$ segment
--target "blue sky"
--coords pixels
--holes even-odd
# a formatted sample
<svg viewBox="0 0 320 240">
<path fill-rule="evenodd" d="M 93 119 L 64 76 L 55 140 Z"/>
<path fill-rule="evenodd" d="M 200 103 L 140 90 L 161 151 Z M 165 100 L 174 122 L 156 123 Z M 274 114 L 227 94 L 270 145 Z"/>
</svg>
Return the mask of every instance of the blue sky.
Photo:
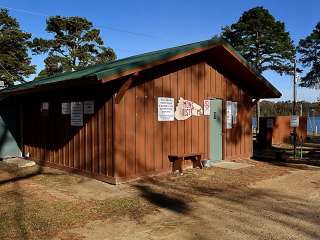
<svg viewBox="0 0 320 240">
<path fill-rule="evenodd" d="M 144 0 L 120 0 L 114 1 L 82 0 L 72 1 L 64 0 L 46 1 L 30 0 L 26 1 L 18 0 L 5 0 L 0 2 L 0 7 L 8 7 L 11 15 L 17 18 L 23 30 L 32 33 L 34 37 L 49 37 L 45 30 L 45 25 L 46 16 L 56 15 L 67 16 L 83 16 L 93 22 L 95 26 L 99 27 L 106 46 L 113 47 L 119 58 L 146 52 L 208 39 L 221 32 L 222 27 L 236 22 L 244 11 L 256 6 L 262 6 L 268 9 L 275 18 L 286 23 L 286 27 L 295 43 L 309 34 L 320 19 L 320 1 L 315 0 L 301 1 L 297 0 L 285 1 L 274 0 L 264 1 L 255 1 L 251 0 L 241 1 L 226 0 L 222 1 L 204 0 L 164 0 L 160 1 Z M 292 99 L 292 81 L 290 77 L 279 75 L 271 72 L 267 72 L 263 75 L 283 93 L 281 100 Z M 303 100 L 314 101 L 320 96 L 320 90 L 298 88 L 298 98 Z M 33 62 L 39 72 L 43 67 L 43 56 L 33 56 Z"/>
</svg>

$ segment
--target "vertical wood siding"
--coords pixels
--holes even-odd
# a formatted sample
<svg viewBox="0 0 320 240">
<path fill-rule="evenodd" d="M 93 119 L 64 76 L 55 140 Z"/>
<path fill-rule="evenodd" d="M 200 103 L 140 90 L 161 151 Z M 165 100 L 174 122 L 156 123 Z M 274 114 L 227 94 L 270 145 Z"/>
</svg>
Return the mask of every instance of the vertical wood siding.
<svg viewBox="0 0 320 240">
<path fill-rule="evenodd" d="M 98 97 L 93 94 L 92 97 L 73 97 L 71 91 L 70 96 L 54 97 L 50 95 L 36 97 L 27 104 L 24 105 L 24 123 L 23 127 L 24 147 L 25 152 L 30 153 L 31 158 L 41 163 L 88 175 L 93 176 L 99 179 L 108 181 L 113 175 L 113 158 L 112 154 L 113 122 L 113 102 L 112 97 Z M 61 102 L 68 101 L 83 101 L 86 100 L 95 100 L 95 113 L 91 115 L 84 115 L 84 127 L 75 127 L 70 125 L 70 115 L 61 115 Z M 40 104 L 44 101 L 49 101 L 49 112 L 48 116 L 42 115 L 40 111 Z M 128 131 L 128 142 L 132 137 Z"/>
<path fill-rule="evenodd" d="M 293 130 L 290 125 L 290 121 L 291 117 L 289 116 L 279 116 L 275 117 L 265 117 L 261 118 L 260 123 L 261 121 L 261 129 L 260 133 L 258 137 L 260 142 L 270 146 L 273 145 L 278 145 L 292 143 L 292 138 L 291 134 Z M 300 127 L 296 128 L 297 134 L 299 141 L 301 140 L 300 138 L 302 137 L 302 140 L 305 141 L 307 136 L 307 121 L 306 117 L 299 117 L 299 126 Z M 273 121 L 273 128 L 269 128 L 267 127 L 267 123 L 268 119 L 274 120 Z"/>
<path fill-rule="evenodd" d="M 62 93 L 52 92 L 45 95 L 38 94 L 27 101 L 24 107 L 24 121 L 23 132 L 25 152 L 29 152 L 32 158 L 42 163 L 81 173 L 110 182 L 121 181 L 155 172 L 161 172 L 170 171 L 171 165 L 168 159 L 168 154 L 178 154 L 194 152 L 202 152 L 204 158 L 209 158 L 210 147 L 209 142 L 209 116 L 192 117 L 184 121 L 161 122 L 157 121 L 157 97 L 173 97 L 176 105 L 180 97 L 194 102 L 202 106 L 205 99 L 218 98 L 223 99 L 223 159 L 229 159 L 250 156 L 252 152 L 251 135 L 251 99 L 247 94 L 245 90 L 236 85 L 232 79 L 224 71 L 196 56 L 192 56 L 188 59 L 163 65 L 143 72 L 125 94 L 118 105 L 114 103 L 114 94 L 123 80 L 119 79 L 112 82 L 107 86 L 99 86 L 100 91 L 85 89 L 79 90 L 80 95 L 67 89 Z M 70 116 L 61 115 L 61 102 L 82 101 L 85 100 L 95 100 L 95 115 L 85 115 L 83 127 L 70 127 Z M 238 123 L 231 129 L 225 129 L 225 100 L 238 101 Z M 42 116 L 40 112 L 40 103 L 47 100 L 50 104 L 49 116 Z"/>
<path fill-rule="evenodd" d="M 115 126 L 115 160 L 117 164 L 116 172 L 118 177 L 123 180 L 143 175 L 149 172 L 170 171 L 169 154 L 178 154 L 194 152 L 202 152 L 204 158 L 209 158 L 209 116 L 192 117 L 184 121 L 161 122 L 157 121 L 157 97 L 173 97 L 176 105 L 180 97 L 190 100 L 202 106 L 204 99 L 217 98 L 238 102 L 238 123 L 231 129 L 225 129 L 225 104 L 223 108 L 223 159 L 229 159 L 250 156 L 252 151 L 251 146 L 251 99 L 246 93 L 220 72 L 205 62 L 200 62 L 193 64 L 178 64 L 172 67 L 167 67 L 164 71 L 157 69 L 140 79 L 141 83 L 132 87 L 127 91 L 119 104 L 115 104 L 116 115 Z"/>
</svg>

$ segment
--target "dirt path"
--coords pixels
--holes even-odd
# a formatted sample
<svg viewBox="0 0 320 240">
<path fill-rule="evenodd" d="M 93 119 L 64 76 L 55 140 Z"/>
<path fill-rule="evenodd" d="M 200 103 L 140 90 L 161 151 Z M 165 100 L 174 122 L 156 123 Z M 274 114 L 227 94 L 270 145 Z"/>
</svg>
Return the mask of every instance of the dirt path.
<svg viewBox="0 0 320 240">
<path fill-rule="evenodd" d="M 234 189 L 227 191 L 218 191 L 210 196 L 199 196 L 194 200 L 189 202 L 183 210 L 174 208 L 159 208 L 158 212 L 135 220 L 127 218 L 121 218 L 117 220 L 101 220 L 91 221 L 82 227 L 74 228 L 59 235 L 56 239 L 68 239 L 68 236 L 77 239 L 119 239 L 181 239 L 186 240 L 191 239 L 281 239 L 320 239 L 320 170 L 298 170 L 282 176 L 260 181 L 246 188 Z"/>
<path fill-rule="evenodd" d="M 65 240 L 116 239 L 121 240 L 142 239 L 229 239 L 320 239 L 320 168 L 274 162 L 268 163 L 246 159 L 236 161 L 246 163 L 248 167 L 238 169 L 215 167 L 207 169 L 194 169 L 184 172 L 183 176 L 165 175 L 152 177 L 136 182 L 114 186 L 81 176 L 43 167 L 40 172 L 18 178 L 8 178 L 6 169 L 0 169 L 0 226 L 1 240 L 21 240 L 46 239 Z"/>
</svg>

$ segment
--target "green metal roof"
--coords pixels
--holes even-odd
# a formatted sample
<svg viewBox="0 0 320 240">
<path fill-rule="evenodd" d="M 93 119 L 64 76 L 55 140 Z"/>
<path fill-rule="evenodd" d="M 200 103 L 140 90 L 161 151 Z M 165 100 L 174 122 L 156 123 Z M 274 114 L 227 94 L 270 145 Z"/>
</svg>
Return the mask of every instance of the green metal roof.
<svg viewBox="0 0 320 240">
<path fill-rule="evenodd" d="M 189 44 L 157 51 L 137 55 L 122 59 L 100 64 L 92 65 L 76 71 L 58 74 L 48 77 L 38 79 L 1 90 L 0 95 L 9 95 L 12 93 L 24 92 L 32 89 L 53 84 L 63 83 L 67 81 L 78 79 L 93 78 L 98 80 L 115 75 L 154 63 L 166 60 L 181 54 L 191 51 L 203 48 L 208 48 L 216 46 L 218 44 L 223 44 L 239 56 L 245 65 L 257 74 L 272 90 L 275 94 L 281 96 L 280 92 L 269 83 L 265 78 L 258 74 L 250 64 L 225 41 L 219 38 L 216 38 L 208 40 Z"/>
</svg>

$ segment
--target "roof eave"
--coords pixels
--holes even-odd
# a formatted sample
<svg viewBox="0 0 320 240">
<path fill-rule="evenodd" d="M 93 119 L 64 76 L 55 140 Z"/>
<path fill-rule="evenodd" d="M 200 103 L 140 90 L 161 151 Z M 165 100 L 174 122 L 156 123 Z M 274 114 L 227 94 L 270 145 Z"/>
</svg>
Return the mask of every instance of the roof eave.
<svg viewBox="0 0 320 240">
<path fill-rule="evenodd" d="M 228 43 L 225 40 L 216 38 L 211 40 L 195 43 L 200 46 L 184 51 L 182 48 L 178 54 L 174 53 L 168 54 L 171 56 L 163 56 L 161 60 L 156 61 L 152 61 L 148 64 L 144 64 L 144 62 L 136 62 L 135 65 L 138 66 L 131 69 L 125 70 L 109 69 L 93 72 L 80 78 L 69 79 L 58 82 L 50 83 L 45 83 L 40 86 L 36 85 L 26 89 L 24 88 L 19 88 L 11 90 L 7 89 L 0 91 L 0 96 L 10 95 L 14 95 L 24 93 L 49 89 L 53 89 L 68 86 L 79 86 L 79 79 L 85 80 L 94 78 L 97 81 L 92 81 L 88 82 L 84 81 L 86 84 L 94 82 L 105 83 L 116 79 L 122 77 L 163 64 L 169 62 L 183 58 L 191 55 L 210 50 L 218 47 L 222 47 L 226 51 L 234 58 L 245 68 L 249 70 L 254 77 L 258 79 L 260 83 L 262 83 L 265 88 L 266 86 L 266 95 L 262 97 L 265 98 L 271 97 L 272 98 L 281 96 L 281 93 L 270 83 L 262 76 L 256 72 L 254 68 Z M 155 53 L 151 53 L 151 59 Z M 175 50 L 180 47 L 176 47 Z"/>
</svg>

